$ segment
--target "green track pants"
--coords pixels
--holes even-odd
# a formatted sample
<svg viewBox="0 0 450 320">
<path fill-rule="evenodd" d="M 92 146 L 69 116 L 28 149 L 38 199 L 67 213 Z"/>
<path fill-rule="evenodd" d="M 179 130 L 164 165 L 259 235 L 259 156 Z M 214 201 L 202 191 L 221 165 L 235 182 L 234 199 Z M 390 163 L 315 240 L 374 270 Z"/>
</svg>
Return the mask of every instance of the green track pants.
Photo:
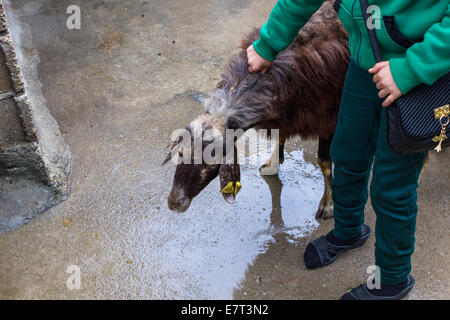
<svg viewBox="0 0 450 320">
<path fill-rule="evenodd" d="M 370 189 L 371 202 L 377 217 L 376 228 L 376 247 L 375 252 L 376 264 L 381 270 L 381 284 L 397 284 L 405 281 L 411 270 L 411 256 L 414 250 L 414 237 L 417 212 L 417 193 L 418 181 L 423 165 L 425 153 L 406 155 L 395 153 L 387 143 L 387 128 L 386 109 L 381 106 L 382 100 L 378 96 L 378 91 L 372 81 L 372 75 L 362 69 L 352 60 L 346 77 L 335 134 L 331 147 L 331 157 L 334 164 L 333 178 L 331 186 L 333 194 L 335 223 L 334 236 L 343 239 L 352 239 L 359 235 L 364 218 L 364 210 L 368 197 L 368 184 L 373 164 L 373 171 Z"/>
</svg>

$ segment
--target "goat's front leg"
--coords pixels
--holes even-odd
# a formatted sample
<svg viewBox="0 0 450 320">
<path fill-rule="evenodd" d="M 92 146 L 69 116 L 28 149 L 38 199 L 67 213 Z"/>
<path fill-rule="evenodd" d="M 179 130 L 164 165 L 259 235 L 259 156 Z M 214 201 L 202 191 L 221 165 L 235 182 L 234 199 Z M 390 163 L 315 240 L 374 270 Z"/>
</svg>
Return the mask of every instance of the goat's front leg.
<svg viewBox="0 0 450 320">
<path fill-rule="evenodd" d="M 332 175 L 332 161 L 330 157 L 330 149 L 332 138 L 332 136 L 326 139 L 319 138 L 318 159 L 318 163 L 321 169 L 324 179 L 324 193 L 319 205 L 316 215 L 316 220 L 327 220 L 333 218 L 333 204 L 331 187 Z"/>
<path fill-rule="evenodd" d="M 260 173 L 263 175 L 275 175 L 278 173 L 279 169 L 279 165 L 283 163 L 284 161 L 284 157 L 285 139 L 279 139 L 281 140 L 277 141 L 276 145 L 273 151 L 270 159 L 264 164 L 260 167 Z"/>
<path fill-rule="evenodd" d="M 262 175 L 262 177 L 267 184 L 269 188 L 271 194 L 272 200 L 272 211 L 270 215 L 270 222 L 271 226 L 279 229 L 283 227 L 284 223 L 282 217 L 281 198 L 281 194 L 283 185 L 281 181 L 277 175 Z"/>
</svg>

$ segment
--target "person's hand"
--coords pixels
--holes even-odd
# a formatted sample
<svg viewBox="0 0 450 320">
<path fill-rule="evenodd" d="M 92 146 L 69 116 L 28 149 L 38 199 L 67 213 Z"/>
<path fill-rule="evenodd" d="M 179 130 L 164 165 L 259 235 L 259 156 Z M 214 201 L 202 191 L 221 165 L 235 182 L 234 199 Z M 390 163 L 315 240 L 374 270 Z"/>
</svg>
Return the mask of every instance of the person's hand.
<svg viewBox="0 0 450 320">
<path fill-rule="evenodd" d="M 383 107 L 387 107 L 391 105 L 397 99 L 403 95 L 394 80 L 389 65 L 389 61 L 383 61 L 378 63 L 373 67 L 368 72 L 374 74 L 373 81 L 376 85 L 376 87 L 379 91 L 378 96 L 381 98 L 386 98 L 382 104 Z"/>
<path fill-rule="evenodd" d="M 247 55 L 249 68 L 248 67 L 249 72 L 260 72 L 264 74 L 271 66 L 272 62 L 263 58 L 257 53 L 253 47 L 253 45 L 252 45 L 248 47 L 247 51 Z"/>
</svg>

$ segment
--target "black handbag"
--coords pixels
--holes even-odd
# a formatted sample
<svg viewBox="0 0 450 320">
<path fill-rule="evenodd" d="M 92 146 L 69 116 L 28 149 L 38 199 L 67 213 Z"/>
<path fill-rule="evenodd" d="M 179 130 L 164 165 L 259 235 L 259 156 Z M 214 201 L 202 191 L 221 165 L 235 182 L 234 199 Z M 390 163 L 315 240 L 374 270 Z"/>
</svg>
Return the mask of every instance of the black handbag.
<svg viewBox="0 0 450 320">
<path fill-rule="evenodd" d="M 422 84 L 416 87 L 406 94 L 395 101 L 392 105 L 387 108 L 387 131 L 388 142 L 391 148 L 396 152 L 404 154 L 423 152 L 434 149 L 439 152 L 445 147 L 450 146 L 450 139 L 446 135 L 446 128 L 449 124 L 450 110 L 450 71 L 431 85 Z M 375 59 L 377 63 L 383 61 L 376 33 L 374 28 L 369 28 L 367 22 L 369 18 L 367 10 L 368 6 L 368 0 L 360 0 L 361 7 L 362 11 Z"/>
</svg>

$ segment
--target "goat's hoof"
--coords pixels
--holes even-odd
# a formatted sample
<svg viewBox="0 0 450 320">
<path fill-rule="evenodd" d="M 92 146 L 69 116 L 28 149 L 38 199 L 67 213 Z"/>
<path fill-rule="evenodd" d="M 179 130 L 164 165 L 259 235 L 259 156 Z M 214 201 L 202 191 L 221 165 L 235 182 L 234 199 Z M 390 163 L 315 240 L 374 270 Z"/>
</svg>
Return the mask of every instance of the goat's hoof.
<svg viewBox="0 0 450 320">
<path fill-rule="evenodd" d="M 284 162 L 284 158 L 280 158 L 277 165 L 272 166 L 272 161 L 270 160 L 266 163 L 262 165 L 259 169 L 260 173 L 263 175 L 274 175 L 278 174 L 279 170 L 279 166 Z"/>
<path fill-rule="evenodd" d="M 259 170 L 262 175 L 274 175 L 278 174 L 279 170 L 279 165 L 275 166 L 272 166 L 272 163 L 269 161 L 260 167 Z"/>
<path fill-rule="evenodd" d="M 315 217 L 317 221 L 323 221 L 328 220 L 333 218 L 333 204 L 331 203 L 324 203 L 321 201 Z"/>
</svg>

